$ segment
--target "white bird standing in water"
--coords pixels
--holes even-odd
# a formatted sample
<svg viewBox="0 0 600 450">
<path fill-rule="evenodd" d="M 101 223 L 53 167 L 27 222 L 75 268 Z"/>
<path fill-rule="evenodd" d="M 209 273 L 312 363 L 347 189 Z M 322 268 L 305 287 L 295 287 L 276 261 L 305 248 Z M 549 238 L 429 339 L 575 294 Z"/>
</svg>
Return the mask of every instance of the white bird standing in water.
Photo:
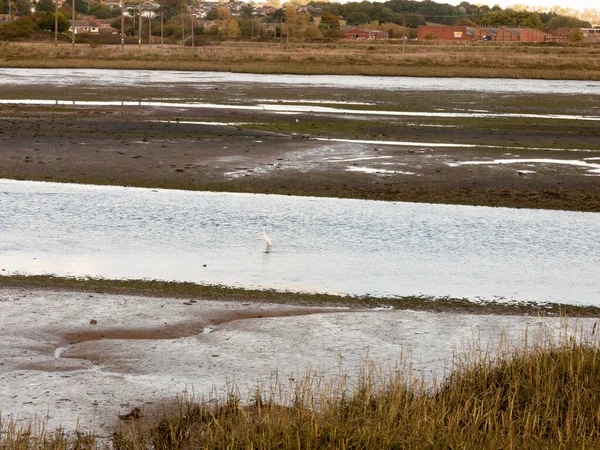
<svg viewBox="0 0 600 450">
<path fill-rule="evenodd" d="M 263 236 L 266 243 L 266 252 L 269 252 L 272 246 L 272 242 L 270 238 L 266 233 L 264 228 L 263 227 L 262 232 Z"/>
</svg>

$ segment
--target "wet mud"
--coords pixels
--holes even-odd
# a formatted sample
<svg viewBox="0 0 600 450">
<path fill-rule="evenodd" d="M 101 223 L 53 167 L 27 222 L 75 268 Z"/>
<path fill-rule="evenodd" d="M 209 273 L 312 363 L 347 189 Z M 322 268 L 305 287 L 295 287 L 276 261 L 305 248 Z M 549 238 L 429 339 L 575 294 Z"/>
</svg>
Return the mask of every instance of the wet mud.
<svg viewBox="0 0 600 450">
<path fill-rule="evenodd" d="M 593 211 L 600 211 L 600 174 L 580 165 L 530 162 L 535 159 L 572 160 L 591 163 L 600 153 L 593 123 L 573 125 L 579 132 L 567 134 L 553 124 L 536 132 L 506 129 L 494 132 L 484 146 L 481 132 L 431 127 L 412 127 L 403 122 L 394 127 L 391 123 L 368 122 L 360 128 L 358 120 L 308 113 L 285 116 L 285 127 L 279 114 L 272 112 L 147 108 L 44 108 L 3 105 L 0 109 L 0 176 L 4 178 L 197 190 L 248 192 L 422 202 Z M 361 138 L 362 143 L 319 140 L 323 138 Z M 504 158 L 516 159 L 512 164 L 496 164 L 492 162 Z M 414 142 L 410 145 L 395 145 L 393 139 Z M 306 124 L 325 123 L 324 128 L 316 125 L 313 133 Z M 468 142 L 475 143 L 473 147 L 461 146 Z M 213 125 L 220 123 L 241 125 Z"/>
</svg>

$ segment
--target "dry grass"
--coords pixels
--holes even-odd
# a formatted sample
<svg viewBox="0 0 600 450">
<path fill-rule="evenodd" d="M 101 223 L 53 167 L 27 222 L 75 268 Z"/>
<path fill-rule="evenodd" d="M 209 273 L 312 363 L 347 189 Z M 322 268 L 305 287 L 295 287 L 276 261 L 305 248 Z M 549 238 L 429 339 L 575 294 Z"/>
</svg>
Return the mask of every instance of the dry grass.
<svg viewBox="0 0 600 450">
<path fill-rule="evenodd" d="M 87 449 L 98 448 L 94 435 L 90 433 L 82 433 L 80 432 L 68 433 L 61 429 L 59 429 L 49 432 L 43 425 L 29 424 L 25 426 L 18 426 L 14 420 L 3 421 L 0 413 L 0 450 L 50 450 Z"/>
<path fill-rule="evenodd" d="M 532 340 L 525 336 L 521 345 L 514 347 L 505 342 L 493 351 L 479 345 L 457 358 L 453 373 L 439 383 L 414 376 L 409 361 L 386 373 L 374 364 L 366 364 L 353 384 L 345 375 L 330 383 L 309 372 L 303 380 L 286 383 L 276 379 L 269 390 L 256 392 L 250 405 L 243 405 L 238 395 L 232 392 L 227 399 L 198 402 L 184 398 L 172 404 L 168 413 L 149 424 L 123 429 L 116 434 L 114 443 L 117 449 L 228 448 L 334 449 L 471 448 L 485 449 L 532 448 L 598 448 L 600 444 L 600 390 L 597 385 L 600 374 L 600 355 L 597 341 L 589 342 L 581 335 L 575 336 L 565 333 L 557 344 L 549 334 Z"/>
<path fill-rule="evenodd" d="M 127 46 L 123 52 L 119 46 L 92 47 L 82 44 L 74 48 L 67 44 L 62 44 L 55 48 L 52 44 L 4 43 L 0 45 L 0 67 L 43 67 L 48 68 L 73 67 L 173 70 L 213 70 L 260 73 L 331 74 L 494 77 L 565 79 L 600 79 L 600 47 L 591 45 L 583 46 L 547 46 L 468 43 L 464 45 L 411 43 L 404 49 L 398 42 L 366 43 L 340 41 L 334 44 L 297 43 L 288 45 L 275 42 L 218 42 L 198 47 Z"/>
</svg>

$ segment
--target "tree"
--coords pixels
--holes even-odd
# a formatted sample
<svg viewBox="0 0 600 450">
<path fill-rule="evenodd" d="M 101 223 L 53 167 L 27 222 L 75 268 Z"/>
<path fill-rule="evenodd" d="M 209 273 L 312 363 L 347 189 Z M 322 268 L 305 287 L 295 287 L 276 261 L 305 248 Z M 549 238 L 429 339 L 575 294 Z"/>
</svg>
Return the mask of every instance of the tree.
<svg viewBox="0 0 600 450">
<path fill-rule="evenodd" d="M 175 16 L 181 12 L 182 8 L 181 1 L 179 0 L 158 0 L 159 8 L 159 12 L 161 12 L 165 21 L 168 21 Z"/>
<path fill-rule="evenodd" d="M 240 17 L 244 19 L 249 19 L 253 17 L 254 11 L 254 5 L 252 2 L 245 4 L 241 7 L 240 13 Z"/>
<path fill-rule="evenodd" d="M 318 28 L 314 23 L 309 23 L 306 30 L 306 38 L 309 39 L 321 39 L 323 36 L 319 29 Z"/>
<path fill-rule="evenodd" d="M 416 28 L 420 25 L 426 25 L 427 23 L 425 19 L 422 15 L 410 15 L 405 18 L 405 20 L 406 26 L 410 28 Z"/>
<path fill-rule="evenodd" d="M 49 13 L 54 11 L 55 9 L 54 2 L 51 0 L 39 0 L 37 3 L 35 8 L 38 13 L 44 12 L 48 12 Z"/>
<path fill-rule="evenodd" d="M 389 8 L 383 6 L 377 5 L 372 8 L 369 14 L 372 20 L 377 20 L 380 24 L 386 22 L 393 22 L 397 19 L 395 16 L 393 11 Z"/>
<path fill-rule="evenodd" d="M 240 29 L 238 23 L 234 18 L 230 18 L 227 22 L 224 23 L 224 29 L 222 34 L 220 29 L 220 34 L 221 34 L 228 37 L 236 37 L 240 35 Z"/>
<path fill-rule="evenodd" d="M 340 28 L 339 17 L 330 13 L 324 12 L 321 17 L 321 21 L 319 25 L 319 28 L 322 32 L 332 30 L 339 30 Z"/>
<path fill-rule="evenodd" d="M 89 6 L 86 0 L 75 0 L 75 11 L 81 14 L 88 14 L 89 8 Z"/>
<path fill-rule="evenodd" d="M 111 18 L 111 10 L 109 6 L 102 3 L 98 2 L 91 5 L 89 9 L 88 13 L 98 19 L 106 19 Z"/>
<path fill-rule="evenodd" d="M 480 22 L 481 26 L 488 27 L 502 27 L 525 28 L 534 28 L 539 29 L 543 27 L 542 21 L 537 13 L 525 11 L 517 11 L 513 9 L 507 9 L 503 11 L 493 11 L 482 18 Z"/>
<path fill-rule="evenodd" d="M 591 28 L 591 24 L 588 22 L 580 20 L 574 17 L 571 17 L 556 15 L 548 21 L 546 25 L 546 29 L 555 29 L 563 27 L 566 28 Z"/>
<path fill-rule="evenodd" d="M 247 37 L 253 37 L 260 36 L 264 27 L 262 21 L 255 19 L 239 19 L 238 23 L 240 30 L 240 36 Z"/>
<path fill-rule="evenodd" d="M 49 13 L 43 13 L 39 14 L 38 19 L 38 25 L 40 29 L 44 30 L 55 31 L 55 12 Z M 58 23 L 58 32 L 60 33 L 64 32 L 68 30 L 70 26 L 68 19 L 59 11 L 57 25 Z"/>
<path fill-rule="evenodd" d="M 475 27 L 478 25 L 473 21 L 469 19 L 465 18 L 461 18 L 457 23 L 458 26 Z"/>
<path fill-rule="evenodd" d="M 229 8 L 225 7 L 219 7 L 215 10 L 216 12 L 217 20 L 226 21 L 228 21 L 231 17 L 231 12 Z"/>
<path fill-rule="evenodd" d="M 303 13 L 298 13 L 297 8 L 294 6 L 288 4 L 286 8 L 285 15 L 285 20 L 284 24 L 286 33 L 288 37 L 297 40 L 302 38 L 305 36 L 308 23 L 308 15 Z"/>
<path fill-rule="evenodd" d="M 241 33 L 240 28 L 236 20 L 231 17 L 231 12 L 229 8 L 225 7 L 218 7 L 216 10 L 217 20 L 219 21 L 218 30 L 219 28 L 218 34 L 222 36 L 231 37 L 238 37 Z"/>
<path fill-rule="evenodd" d="M 346 17 L 346 23 L 349 25 L 357 25 L 369 23 L 371 21 L 371 17 L 367 14 L 362 12 L 354 12 L 347 16 Z"/>
<path fill-rule="evenodd" d="M 212 9 L 205 14 L 204 19 L 207 20 L 217 20 L 218 18 L 217 10 L 216 9 Z"/>
<path fill-rule="evenodd" d="M 276 23 L 280 23 L 283 21 L 284 17 L 284 10 L 281 8 L 279 8 L 269 16 L 265 19 L 265 22 Z"/>
<path fill-rule="evenodd" d="M 31 4 L 29 0 L 11 0 L 11 12 L 13 16 L 27 16 L 31 15 Z M 5 5 L 8 6 L 8 0 Z"/>
</svg>

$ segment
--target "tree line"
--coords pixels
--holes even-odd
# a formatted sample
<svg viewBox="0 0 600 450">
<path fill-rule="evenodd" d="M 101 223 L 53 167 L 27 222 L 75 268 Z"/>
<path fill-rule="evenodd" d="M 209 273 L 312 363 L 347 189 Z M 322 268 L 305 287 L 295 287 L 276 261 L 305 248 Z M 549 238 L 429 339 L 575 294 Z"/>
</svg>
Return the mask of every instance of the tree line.
<svg viewBox="0 0 600 450">
<path fill-rule="evenodd" d="M 366 1 L 341 3 L 296 0 L 288 2 L 267 17 L 256 17 L 253 3 L 246 3 L 235 17 L 226 4 L 209 12 L 204 19 L 211 24 L 205 27 L 186 12 L 193 0 L 158 0 L 159 9 L 155 13 L 154 21 L 162 19 L 164 36 L 179 39 L 183 34 L 181 15 L 189 16 L 194 34 L 205 34 L 229 37 L 276 37 L 284 34 L 295 39 L 316 39 L 324 37 L 342 37 L 340 30 L 342 24 L 380 29 L 389 33 L 390 37 L 415 36 L 410 30 L 430 22 L 447 25 L 498 27 L 525 27 L 550 30 L 562 27 L 591 27 L 589 22 L 554 12 L 536 12 L 524 10 L 503 9 L 498 6 L 477 5 L 464 1 L 458 5 L 453 5 L 426 0 L 389 0 L 383 3 Z M 53 30 L 55 3 L 51 0 L 0 0 L 0 12 L 7 14 L 9 1 L 12 15 L 28 20 L 0 26 L 0 40 L 23 37 L 37 30 Z M 119 7 L 110 7 L 101 0 L 97 0 L 90 4 L 85 0 L 75 0 L 75 10 L 78 15 L 85 14 L 101 19 L 119 18 L 122 13 Z M 67 1 L 59 9 L 59 31 L 67 31 L 69 26 L 67 17 L 72 17 L 71 2 Z M 125 30 L 128 35 L 136 35 L 135 17 L 127 17 Z M 130 16 L 135 16 L 137 10 L 135 6 L 128 10 Z M 120 31 L 120 20 L 115 20 L 113 26 Z M 299 8 L 307 5 L 313 8 Z M 155 31 L 159 26 L 153 25 Z"/>
</svg>

